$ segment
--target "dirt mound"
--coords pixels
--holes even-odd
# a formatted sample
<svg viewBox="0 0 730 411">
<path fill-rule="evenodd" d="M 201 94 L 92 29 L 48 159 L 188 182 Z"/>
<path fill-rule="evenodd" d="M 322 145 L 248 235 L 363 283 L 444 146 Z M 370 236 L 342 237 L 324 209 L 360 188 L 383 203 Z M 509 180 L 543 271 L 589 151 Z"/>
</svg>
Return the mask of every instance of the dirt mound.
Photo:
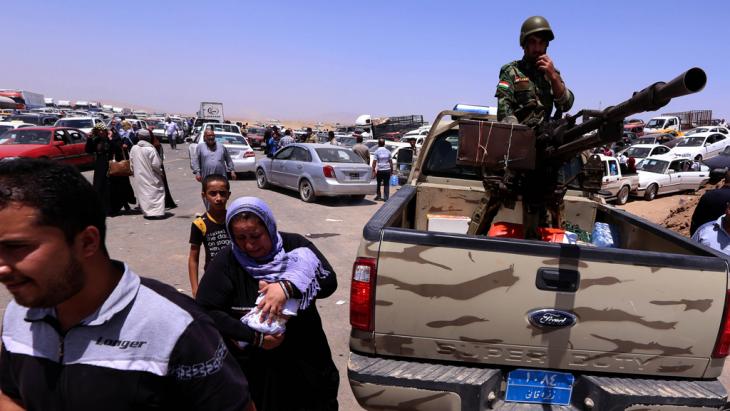
<svg viewBox="0 0 730 411">
<path fill-rule="evenodd" d="M 689 232 L 692 214 L 701 196 L 708 190 L 719 188 L 724 183 L 720 183 L 716 185 L 707 185 L 696 192 L 694 196 L 683 196 L 680 198 L 677 206 L 670 209 L 667 216 L 662 222 L 663 226 L 685 236 L 689 237 Z"/>
</svg>

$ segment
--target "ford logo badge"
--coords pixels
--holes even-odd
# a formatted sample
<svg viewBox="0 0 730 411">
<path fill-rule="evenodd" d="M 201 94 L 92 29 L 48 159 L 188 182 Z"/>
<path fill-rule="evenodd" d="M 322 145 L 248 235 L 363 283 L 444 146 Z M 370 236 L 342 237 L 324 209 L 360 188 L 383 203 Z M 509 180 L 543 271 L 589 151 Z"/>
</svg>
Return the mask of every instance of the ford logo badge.
<svg viewBox="0 0 730 411">
<path fill-rule="evenodd" d="M 556 328 L 571 327 L 576 323 L 577 319 L 576 315 L 566 311 L 554 309 L 540 309 L 528 313 L 528 321 L 534 326 L 540 328 Z"/>
</svg>

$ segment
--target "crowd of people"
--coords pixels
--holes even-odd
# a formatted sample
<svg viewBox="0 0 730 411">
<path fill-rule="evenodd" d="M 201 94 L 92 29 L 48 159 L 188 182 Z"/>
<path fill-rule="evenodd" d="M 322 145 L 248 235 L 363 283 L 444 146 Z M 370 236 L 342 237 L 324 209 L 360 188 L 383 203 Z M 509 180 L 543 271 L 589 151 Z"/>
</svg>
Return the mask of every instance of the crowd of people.
<svg viewBox="0 0 730 411">
<path fill-rule="evenodd" d="M 108 129 L 102 122 L 95 126 L 87 140 L 85 150 L 95 155 L 93 185 L 102 201 L 102 208 L 108 216 L 116 216 L 122 213 L 142 212 L 145 219 L 162 219 L 167 215 L 164 209 L 171 209 L 177 206 L 171 195 L 164 167 L 164 157 L 162 144 L 149 130 L 139 129 L 126 120 L 119 122 L 113 119 Z M 139 210 L 132 210 L 132 205 L 139 204 Z"/>
<path fill-rule="evenodd" d="M 127 264 L 111 259 L 105 245 L 106 217 L 112 209 L 112 194 L 104 198 L 99 185 L 124 193 L 117 182 L 101 172 L 91 185 L 75 168 L 45 160 L 21 159 L 0 163 L 0 240 L 34 244 L 31 252 L 1 247 L 2 281 L 14 298 L 6 310 L 2 329 L 4 342 L 0 359 L 0 409 L 55 409 L 59 403 L 74 404 L 74 409 L 144 410 L 149 409 L 229 410 L 337 410 L 339 377 L 315 302 L 333 294 L 337 287 L 336 273 L 319 249 L 302 235 L 280 231 L 272 211 L 262 199 L 241 196 L 228 206 L 230 183 L 224 174 L 210 174 L 201 179 L 201 194 L 206 201 L 206 212 L 191 223 L 189 269 L 194 300 L 167 285 L 136 274 Z M 135 180 L 141 172 L 145 180 L 131 183 L 143 212 L 155 214 L 164 202 L 161 160 L 149 134 L 139 130 L 133 141 L 98 126 L 89 145 L 104 162 L 128 144 Z M 200 282 L 198 276 L 201 244 L 205 252 L 204 273 Z M 116 205 L 131 204 L 130 197 L 113 197 Z M 61 379 L 81 379 L 85 384 L 60 384 Z"/>
</svg>

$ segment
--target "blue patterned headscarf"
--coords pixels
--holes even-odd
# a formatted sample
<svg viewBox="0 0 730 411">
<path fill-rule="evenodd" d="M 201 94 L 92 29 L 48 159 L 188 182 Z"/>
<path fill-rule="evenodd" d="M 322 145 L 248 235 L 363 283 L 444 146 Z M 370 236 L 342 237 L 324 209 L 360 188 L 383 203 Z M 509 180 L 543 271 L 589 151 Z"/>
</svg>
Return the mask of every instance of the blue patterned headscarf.
<svg viewBox="0 0 730 411">
<path fill-rule="evenodd" d="M 231 242 L 232 250 L 237 261 L 253 278 L 271 283 L 283 280 L 289 280 L 303 295 L 299 309 L 305 309 L 315 297 L 320 288 L 317 278 L 325 277 L 329 273 L 323 268 L 319 259 L 309 248 L 301 247 L 288 252 L 284 252 L 282 239 L 277 229 L 276 221 L 270 208 L 264 201 L 256 197 L 240 197 L 232 202 L 227 210 L 226 219 L 226 226 Z M 242 249 L 236 243 L 231 227 L 231 222 L 234 217 L 244 212 L 252 214 L 259 218 L 267 230 L 272 243 L 272 249 L 269 254 L 258 260 L 252 258 Z"/>
</svg>

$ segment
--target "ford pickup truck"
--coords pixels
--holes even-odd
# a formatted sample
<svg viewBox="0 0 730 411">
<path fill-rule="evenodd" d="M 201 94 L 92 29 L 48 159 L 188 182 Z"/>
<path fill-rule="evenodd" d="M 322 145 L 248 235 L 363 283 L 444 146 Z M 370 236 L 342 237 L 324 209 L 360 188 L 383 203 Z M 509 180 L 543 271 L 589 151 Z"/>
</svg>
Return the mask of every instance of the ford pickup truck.
<svg viewBox="0 0 730 411">
<path fill-rule="evenodd" d="M 564 199 L 564 218 L 572 226 L 590 232 L 596 223 L 605 223 L 615 231 L 615 247 L 597 247 L 583 241 L 573 244 L 465 234 L 469 219 L 485 193 L 478 168 L 456 164 L 460 124 L 442 112 L 434 123 L 407 183 L 376 212 L 365 227 L 352 272 L 350 310 L 351 335 L 348 380 L 358 403 L 367 410 L 473 410 L 502 409 L 661 410 L 724 409 L 728 394 L 718 379 L 730 347 L 730 313 L 728 306 L 728 257 L 622 210 L 591 200 L 581 192 L 568 191 Z M 494 222 L 519 223 L 522 212 L 520 202 L 499 210 Z"/>
</svg>

